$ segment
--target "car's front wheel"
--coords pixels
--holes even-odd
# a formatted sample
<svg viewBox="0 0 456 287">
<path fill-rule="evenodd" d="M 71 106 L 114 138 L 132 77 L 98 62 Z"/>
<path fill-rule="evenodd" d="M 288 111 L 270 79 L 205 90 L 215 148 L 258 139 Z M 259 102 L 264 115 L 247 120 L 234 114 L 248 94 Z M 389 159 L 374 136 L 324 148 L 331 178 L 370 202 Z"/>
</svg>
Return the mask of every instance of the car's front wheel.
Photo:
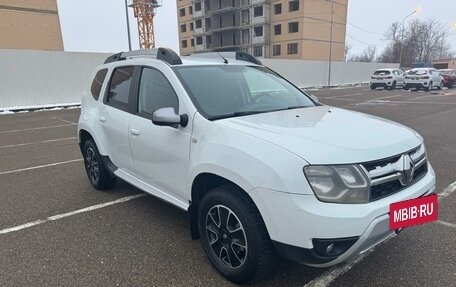
<svg viewBox="0 0 456 287">
<path fill-rule="evenodd" d="M 255 205 L 245 192 L 235 187 L 227 185 L 215 188 L 207 193 L 200 202 L 198 213 L 198 225 L 200 235 L 205 252 L 214 267 L 224 276 L 231 281 L 240 284 L 244 284 L 256 282 L 268 275 L 274 267 L 275 253 L 264 223 Z"/>
<path fill-rule="evenodd" d="M 432 80 L 429 84 L 428 88 L 426 89 L 429 91 L 431 91 L 433 87 L 433 83 Z"/>
<path fill-rule="evenodd" d="M 443 82 L 442 80 L 437 88 L 438 90 L 442 90 L 443 86 Z"/>
<path fill-rule="evenodd" d="M 83 147 L 83 151 L 84 161 L 86 172 L 91 183 L 96 189 L 101 190 L 106 190 L 112 188 L 116 182 L 116 178 L 111 176 L 105 166 L 103 162 L 100 154 L 93 140 L 89 139 L 84 143 Z"/>
</svg>

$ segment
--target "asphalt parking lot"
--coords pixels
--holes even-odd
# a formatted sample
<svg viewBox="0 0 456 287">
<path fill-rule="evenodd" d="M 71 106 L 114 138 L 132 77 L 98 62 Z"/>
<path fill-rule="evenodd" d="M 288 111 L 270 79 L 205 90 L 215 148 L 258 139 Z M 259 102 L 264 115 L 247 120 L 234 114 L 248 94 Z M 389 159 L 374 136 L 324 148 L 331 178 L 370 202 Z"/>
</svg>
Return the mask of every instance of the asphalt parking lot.
<svg viewBox="0 0 456 287">
<path fill-rule="evenodd" d="M 87 180 L 76 138 L 76 126 L 80 109 L 64 110 L 21 113 L 0 116 L 0 286 L 233 286 L 213 269 L 204 254 L 200 242 L 191 240 L 186 213 L 119 181 L 114 191 L 106 192 L 95 191 Z M 439 222 L 408 228 L 396 237 L 352 262 L 327 269 L 317 269 L 283 261 L 279 263 L 277 273 L 256 286 L 453 286 L 456 281 L 456 191 L 456 129 L 456 90 L 421 92 L 371 90 L 366 86 L 350 88 L 310 90 L 324 103 L 387 118 L 404 124 L 416 130 L 424 137 L 429 159 L 437 173 L 437 191 L 440 195 Z"/>
</svg>

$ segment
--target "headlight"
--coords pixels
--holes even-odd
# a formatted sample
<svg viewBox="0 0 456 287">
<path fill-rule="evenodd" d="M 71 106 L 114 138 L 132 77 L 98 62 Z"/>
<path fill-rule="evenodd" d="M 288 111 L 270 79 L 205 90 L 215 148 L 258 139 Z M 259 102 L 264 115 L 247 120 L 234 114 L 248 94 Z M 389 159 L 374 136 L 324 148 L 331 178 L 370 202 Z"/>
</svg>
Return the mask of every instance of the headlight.
<svg viewBox="0 0 456 287">
<path fill-rule="evenodd" d="M 369 202 L 370 187 L 365 175 L 357 165 L 337 165 L 335 166 L 308 166 L 304 167 L 304 172 L 315 194 L 320 201 L 334 203 L 365 203 Z"/>
</svg>

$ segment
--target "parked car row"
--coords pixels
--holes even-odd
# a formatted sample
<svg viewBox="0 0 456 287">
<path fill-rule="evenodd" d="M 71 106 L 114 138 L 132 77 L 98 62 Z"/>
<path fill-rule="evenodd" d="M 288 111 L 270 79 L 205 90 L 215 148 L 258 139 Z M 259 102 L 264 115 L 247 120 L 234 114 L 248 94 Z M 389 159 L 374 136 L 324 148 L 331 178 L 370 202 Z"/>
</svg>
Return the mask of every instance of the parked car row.
<svg viewBox="0 0 456 287">
<path fill-rule="evenodd" d="M 415 89 L 421 89 L 430 91 L 435 88 L 439 90 L 445 87 L 452 88 L 456 83 L 456 71 L 451 69 L 445 69 L 439 70 L 432 68 L 415 68 L 404 72 L 401 70 L 392 68 L 390 69 L 380 69 L 375 71 L 371 77 L 370 86 L 372 90 L 374 90 L 379 87 L 383 87 L 385 89 L 395 89 L 400 85 L 404 90 Z"/>
</svg>

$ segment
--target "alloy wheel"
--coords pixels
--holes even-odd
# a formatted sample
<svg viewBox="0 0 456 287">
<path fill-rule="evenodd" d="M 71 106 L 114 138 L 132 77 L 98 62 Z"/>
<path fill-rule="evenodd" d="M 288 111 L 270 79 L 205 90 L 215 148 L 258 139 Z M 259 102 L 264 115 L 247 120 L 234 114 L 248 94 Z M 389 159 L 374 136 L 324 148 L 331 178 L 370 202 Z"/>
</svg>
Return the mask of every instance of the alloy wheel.
<svg viewBox="0 0 456 287">
<path fill-rule="evenodd" d="M 215 256 L 226 266 L 233 269 L 241 267 L 246 261 L 248 249 L 245 231 L 239 219 L 233 211 L 227 207 L 222 205 L 214 205 L 208 212 L 206 218 L 206 233 L 209 244 Z"/>
<path fill-rule="evenodd" d="M 93 183 L 97 183 L 99 179 L 100 172 L 99 171 L 99 167 L 98 160 L 96 156 L 95 151 L 90 147 L 89 147 L 86 152 L 86 166 L 89 176 Z"/>
</svg>

